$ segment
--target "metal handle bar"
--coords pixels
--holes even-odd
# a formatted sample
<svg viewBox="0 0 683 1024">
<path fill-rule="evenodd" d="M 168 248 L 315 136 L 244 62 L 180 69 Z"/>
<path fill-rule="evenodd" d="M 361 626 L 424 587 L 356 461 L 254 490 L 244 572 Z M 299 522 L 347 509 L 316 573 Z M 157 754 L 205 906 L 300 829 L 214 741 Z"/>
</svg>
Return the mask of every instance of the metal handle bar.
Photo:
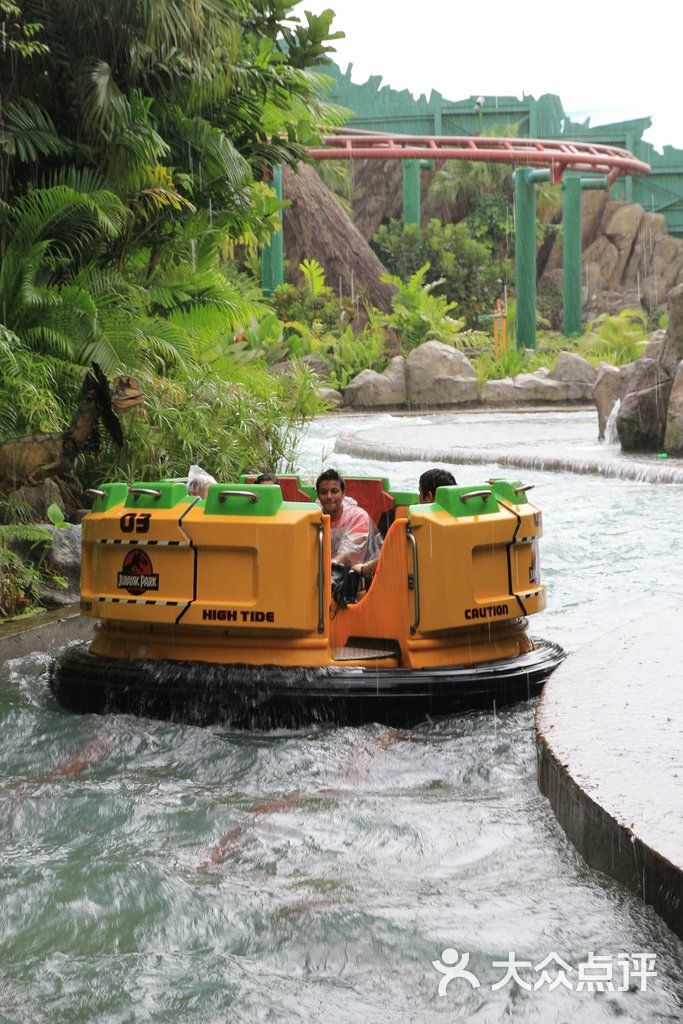
<svg viewBox="0 0 683 1024">
<path fill-rule="evenodd" d="M 407 539 L 412 546 L 413 556 L 413 562 L 414 594 L 415 612 L 413 621 L 410 627 L 411 634 L 415 633 L 419 627 L 420 619 L 419 575 L 418 550 L 416 540 L 412 532 L 408 529 L 406 533 Z"/>
<path fill-rule="evenodd" d="M 129 494 L 136 496 L 151 496 L 158 500 L 161 496 L 161 491 L 155 489 L 140 487 L 131 487 L 129 490 Z"/>
<path fill-rule="evenodd" d="M 89 488 L 85 490 L 85 494 L 89 494 L 98 497 L 105 497 L 107 493 L 100 489 L 93 488 Z"/>
<path fill-rule="evenodd" d="M 317 628 L 319 633 L 324 633 L 324 607 L 325 605 L 324 596 L 324 528 L 321 524 L 318 528 L 318 624 Z"/>
<path fill-rule="evenodd" d="M 243 497 L 248 499 L 250 503 L 254 504 L 259 501 L 259 495 L 251 491 L 235 490 L 226 490 L 219 492 L 218 499 L 221 503 L 231 497 Z"/>
<path fill-rule="evenodd" d="M 514 489 L 515 494 L 520 494 L 525 493 L 529 490 L 533 489 L 536 485 L 520 485 Z"/>
<path fill-rule="evenodd" d="M 486 498 L 492 495 L 492 490 L 481 489 L 483 490 L 476 490 L 465 493 L 460 495 L 462 502 L 465 503 L 469 500 L 476 497 L 482 498 Z"/>
</svg>

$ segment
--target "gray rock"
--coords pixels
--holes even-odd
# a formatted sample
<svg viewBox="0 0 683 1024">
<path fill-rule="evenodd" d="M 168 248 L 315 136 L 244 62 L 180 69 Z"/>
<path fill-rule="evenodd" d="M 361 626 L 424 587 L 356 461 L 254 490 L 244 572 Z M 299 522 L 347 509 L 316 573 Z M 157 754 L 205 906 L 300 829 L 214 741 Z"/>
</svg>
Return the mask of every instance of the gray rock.
<svg viewBox="0 0 683 1024">
<path fill-rule="evenodd" d="M 678 367 L 683 355 L 683 284 L 673 289 L 669 294 L 669 322 L 662 348 L 660 360 L 662 367 L 672 380 L 677 374 Z"/>
<path fill-rule="evenodd" d="M 644 348 L 642 355 L 644 357 L 659 360 L 661 357 L 664 340 L 666 336 L 666 331 L 661 329 L 653 332 Z"/>
<path fill-rule="evenodd" d="M 502 379 L 488 381 L 484 383 L 481 393 L 481 399 L 484 404 L 489 405 L 513 405 L 516 400 L 514 392 L 513 378 L 507 377 Z"/>
<path fill-rule="evenodd" d="M 668 406 L 665 430 L 664 449 L 671 454 L 683 455 L 683 359 L 679 364 L 672 388 Z"/>
<path fill-rule="evenodd" d="M 292 372 L 292 362 L 289 360 L 283 360 L 279 362 L 268 365 L 268 371 L 272 374 L 278 377 L 288 375 Z"/>
<path fill-rule="evenodd" d="M 461 352 L 441 342 L 433 340 L 424 343 L 410 353 L 406 362 L 407 376 L 407 398 L 411 404 L 421 406 L 434 406 L 472 404 L 478 401 L 479 395 L 476 373 L 466 356 Z"/>
<path fill-rule="evenodd" d="M 58 505 L 64 512 L 65 506 L 60 489 L 56 481 L 46 477 L 40 484 L 33 486 L 26 486 L 19 488 L 16 494 L 28 504 L 35 514 L 36 519 L 44 521 L 47 517 L 47 508 L 53 503 Z"/>
<path fill-rule="evenodd" d="M 395 407 L 406 403 L 406 360 L 401 356 L 395 356 L 381 374 L 369 369 L 361 371 L 349 384 L 344 393 L 345 404 L 353 408 Z"/>
<path fill-rule="evenodd" d="M 560 402 L 572 401 L 571 392 L 571 385 L 534 374 L 519 374 L 514 379 L 513 393 L 515 402 L 519 404 L 550 404 Z"/>
<path fill-rule="evenodd" d="M 323 380 L 328 380 L 332 371 L 332 367 L 330 363 L 322 357 L 314 353 L 310 353 L 303 358 L 302 362 L 310 368 L 317 376 Z"/>
<path fill-rule="evenodd" d="M 55 586 L 46 587 L 41 594 L 44 601 L 59 606 L 78 602 L 80 594 L 81 547 L 81 526 L 59 528 L 47 523 L 43 526 L 52 536 L 52 545 L 46 557 L 46 567 L 53 573 L 67 580 L 66 588 Z"/>
<path fill-rule="evenodd" d="M 623 395 L 617 421 L 617 432 L 623 451 L 659 451 L 663 444 L 667 409 L 673 381 L 658 361 L 642 357 L 623 371 L 624 379 Z"/>
<path fill-rule="evenodd" d="M 586 359 L 575 353 L 562 351 L 550 375 L 551 379 L 559 381 L 585 384 L 591 387 L 595 384 L 598 374 L 597 369 Z"/>
<path fill-rule="evenodd" d="M 617 209 L 610 218 L 605 229 L 605 234 L 612 244 L 616 246 L 618 257 L 609 277 L 605 279 L 619 285 L 633 283 L 627 279 L 626 271 L 638 232 L 645 213 L 643 207 L 636 204 L 625 204 Z"/>
<path fill-rule="evenodd" d="M 598 414 L 599 440 L 605 439 L 605 426 L 616 401 L 621 397 L 622 377 L 619 368 L 607 363 L 602 363 L 592 390 L 592 394 Z"/>
<path fill-rule="evenodd" d="M 317 396 L 324 401 L 329 407 L 335 408 L 343 404 L 344 399 L 342 394 L 338 391 L 332 388 L 324 387 L 317 388 Z"/>
</svg>

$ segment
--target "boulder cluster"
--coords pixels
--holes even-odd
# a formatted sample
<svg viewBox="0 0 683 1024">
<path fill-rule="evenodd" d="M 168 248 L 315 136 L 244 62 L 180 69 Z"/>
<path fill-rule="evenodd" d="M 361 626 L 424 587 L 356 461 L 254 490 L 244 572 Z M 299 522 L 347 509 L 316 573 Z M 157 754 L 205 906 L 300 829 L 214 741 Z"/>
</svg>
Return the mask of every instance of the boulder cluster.
<svg viewBox="0 0 683 1024">
<path fill-rule="evenodd" d="M 474 368 L 464 353 L 436 340 L 428 341 L 413 350 L 407 357 L 395 356 L 382 373 L 366 368 L 349 383 L 343 394 L 329 388 L 321 388 L 319 393 L 333 406 L 343 405 L 356 410 L 489 406 L 507 407 L 595 402 L 598 413 L 599 438 L 604 438 L 607 420 L 619 401 L 615 427 L 624 452 L 665 451 L 671 454 L 683 454 L 683 283 L 669 292 L 669 324 L 667 330 L 654 332 L 640 359 L 619 368 L 603 362 L 598 369 L 577 353 L 561 352 L 553 369 L 540 368 L 533 372 L 486 382 L 480 389 Z"/>
<path fill-rule="evenodd" d="M 629 452 L 663 450 L 670 454 L 683 454 L 683 285 L 679 285 L 669 293 L 669 322 L 667 331 L 656 331 L 640 359 L 619 368 L 605 364 L 600 369 L 593 392 L 598 412 L 600 437 L 604 436 L 605 424 L 616 402 L 620 402 L 616 418 L 617 434 L 623 450 Z"/>
<path fill-rule="evenodd" d="M 436 340 L 430 340 L 414 349 L 407 357 L 395 356 L 382 373 L 367 369 L 360 372 L 344 390 L 343 401 L 346 406 L 356 409 L 398 408 L 408 405 L 412 408 L 429 408 L 483 405 L 500 406 L 558 403 L 590 402 L 598 371 L 582 356 L 566 352 L 561 353 L 552 372 L 544 367 L 533 372 L 487 382 L 480 389 L 473 365 L 462 352 Z M 343 399 L 339 393 L 338 405 Z"/>
</svg>

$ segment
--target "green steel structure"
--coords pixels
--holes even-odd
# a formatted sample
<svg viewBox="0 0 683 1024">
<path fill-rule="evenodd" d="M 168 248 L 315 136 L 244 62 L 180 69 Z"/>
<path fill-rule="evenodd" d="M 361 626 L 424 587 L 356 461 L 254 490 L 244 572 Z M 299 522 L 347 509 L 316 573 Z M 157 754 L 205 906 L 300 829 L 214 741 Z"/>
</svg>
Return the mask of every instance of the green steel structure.
<svg viewBox="0 0 683 1024">
<path fill-rule="evenodd" d="M 350 81 L 350 67 L 344 75 L 333 65 L 324 68 L 337 82 L 331 98 L 356 112 L 348 127 L 369 132 L 388 132 L 396 136 L 482 136 L 487 130 L 510 124 L 516 138 L 557 140 L 547 142 L 550 147 L 567 140 L 578 144 L 613 145 L 627 150 L 644 163 L 651 162 L 652 174 L 647 177 L 620 177 L 613 183 L 615 195 L 639 203 L 652 212 L 663 211 L 671 233 L 683 232 L 683 152 L 667 148 L 661 157 L 650 144 L 642 142 L 642 133 L 651 123 L 649 118 L 592 128 L 587 121 L 580 125 L 569 121 L 557 96 L 527 97 L 474 97 L 455 103 L 446 102 L 438 92 L 416 100 L 409 92 L 382 87 L 378 76 L 359 86 Z M 519 168 L 515 173 L 515 265 L 517 346 L 536 347 L 536 287 L 535 182 L 550 180 L 550 170 Z M 608 188 L 607 178 L 599 175 L 584 179 L 580 173 L 568 171 L 563 178 L 563 274 L 564 334 L 569 337 L 581 333 L 581 234 L 580 195 L 583 188 Z M 421 224 L 420 170 L 431 162 L 412 158 L 402 160 L 403 224 Z M 282 231 L 275 233 L 263 252 L 262 283 L 267 295 L 283 280 Z M 274 184 L 281 199 L 281 168 L 275 169 Z M 328 155 L 320 150 L 318 158 Z"/>
<path fill-rule="evenodd" d="M 433 90 L 428 99 L 423 95 L 416 99 L 408 90 L 398 91 L 382 85 L 382 76 L 373 76 L 361 85 L 351 82 L 351 64 L 344 73 L 333 63 L 321 70 L 335 81 L 328 98 L 356 112 L 348 127 L 397 133 L 444 135 L 476 135 L 502 125 L 511 125 L 520 137 L 563 139 L 570 141 L 600 142 L 624 148 L 652 167 L 648 177 L 619 179 L 612 187 L 613 196 L 641 204 L 647 211 L 664 213 L 670 234 L 683 237 L 683 150 L 667 146 L 661 154 L 641 137 L 652 124 L 650 117 L 591 127 L 590 121 L 574 122 L 568 117 L 558 96 L 547 93 L 539 97 L 485 96 L 481 105 L 475 95 L 459 101 L 449 101 Z"/>
<path fill-rule="evenodd" d="M 281 229 L 272 233 L 269 243 L 262 249 L 261 272 L 261 278 L 263 290 L 266 295 L 272 295 L 276 287 L 282 284 L 284 279 L 283 234 Z M 272 185 L 280 202 L 282 202 L 282 167 L 278 164 L 273 171 Z"/>
</svg>

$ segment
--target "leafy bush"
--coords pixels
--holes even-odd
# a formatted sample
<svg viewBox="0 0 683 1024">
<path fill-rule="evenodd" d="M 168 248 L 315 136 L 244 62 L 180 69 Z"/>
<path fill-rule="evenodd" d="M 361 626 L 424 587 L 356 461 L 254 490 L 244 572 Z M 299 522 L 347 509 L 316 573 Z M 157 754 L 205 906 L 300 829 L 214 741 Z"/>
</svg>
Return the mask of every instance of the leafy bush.
<svg viewBox="0 0 683 1024">
<path fill-rule="evenodd" d="M 425 278 L 430 268 L 428 262 L 410 275 L 406 281 L 395 275 L 383 275 L 381 280 L 395 285 L 396 289 L 391 298 L 392 314 L 374 313 L 374 322 L 395 330 L 399 335 L 403 349 L 407 352 L 429 340 L 438 340 L 456 347 L 465 321 L 454 319 L 448 315 L 457 305 L 440 295 L 432 294 L 442 282 L 442 278 L 425 284 Z"/>
<path fill-rule="evenodd" d="M 315 324 L 319 324 L 326 330 L 333 330 L 343 324 L 353 322 L 356 312 L 349 298 L 340 300 L 330 288 L 315 294 L 307 287 L 287 283 L 280 286 L 275 290 L 272 301 L 275 313 L 282 322 L 298 322 L 311 327 Z"/>
<path fill-rule="evenodd" d="M 588 324 L 587 331 L 578 341 L 578 351 L 587 358 L 596 362 L 603 360 L 616 365 L 623 365 L 637 359 L 642 353 L 643 346 L 647 339 L 647 315 L 644 310 L 626 309 L 615 315 L 603 315 Z"/>
<path fill-rule="evenodd" d="M 343 390 L 351 379 L 362 370 L 368 368 L 379 372 L 384 369 L 387 363 L 387 356 L 383 328 L 376 318 L 372 318 L 357 335 L 350 324 L 338 332 L 320 330 L 318 324 L 310 328 L 304 324 L 292 322 L 286 326 L 293 332 L 287 337 L 287 345 L 294 356 L 316 355 L 325 363 L 329 364 L 329 383 L 339 390 Z"/>
<path fill-rule="evenodd" d="M 492 353 L 484 353 L 473 361 L 473 365 L 480 386 L 490 380 L 496 380 L 515 376 L 520 373 L 527 372 L 530 368 L 529 361 L 524 352 L 511 345 L 498 359 Z"/>
<path fill-rule="evenodd" d="M 373 242 L 380 258 L 391 273 L 405 281 L 428 262 L 429 266 L 426 282 L 433 284 L 448 301 L 457 303 L 458 311 L 468 326 L 476 327 L 478 317 L 491 312 L 503 288 L 503 282 L 510 277 L 509 263 L 492 258 L 491 245 L 474 239 L 466 223 L 444 224 L 434 217 L 422 229 L 415 225 L 404 225 L 394 220 L 378 229 Z"/>
<path fill-rule="evenodd" d="M 229 380 L 222 375 L 193 371 L 170 378 L 147 374 L 141 375 L 141 382 L 147 398 L 143 415 L 134 412 L 125 421 L 126 443 L 122 451 L 107 441 L 99 455 L 86 457 L 80 474 L 86 486 L 96 486 L 106 480 L 123 479 L 127 481 L 185 476 L 191 463 L 198 463 L 220 481 L 236 480 L 246 469 L 284 470 L 293 466 L 304 423 L 320 409 L 316 393 L 317 381 L 305 367 L 294 367 L 291 373 L 280 377 L 270 374 L 263 365 L 234 366 Z"/>
<path fill-rule="evenodd" d="M 45 566 L 45 559 L 52 541 L 50 533 L 43 528 L 33 525 L 0 525 L 0 617 L 14 617 L 40 609 L 40 588 L 46 583 L 53 585 L 61 585 L 66 581 L 47 570 Z M 28 557 L 23 557 L 12 547 L 19 544 L 28 548 Z"/>
</svg>

